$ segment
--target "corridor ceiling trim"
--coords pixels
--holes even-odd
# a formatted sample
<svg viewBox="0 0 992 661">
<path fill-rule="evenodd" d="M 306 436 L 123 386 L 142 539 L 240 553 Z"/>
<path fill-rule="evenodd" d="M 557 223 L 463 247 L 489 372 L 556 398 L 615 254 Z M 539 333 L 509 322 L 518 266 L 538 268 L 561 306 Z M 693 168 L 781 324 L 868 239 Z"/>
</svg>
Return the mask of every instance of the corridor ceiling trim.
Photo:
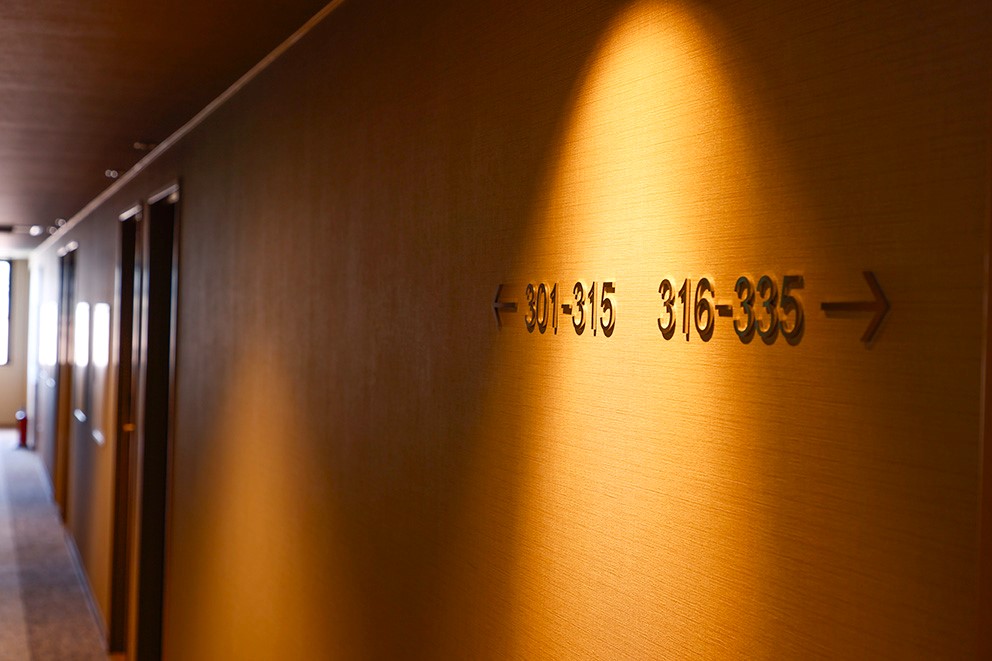
<svg viewBox="0 0 992 661">
<path fill-rule="evenodd" d="M 234 80 L 243 85 L 250 77 L 243 72 L 257 71 L 293 43 L 342 2 L 322 0 L 286 0 L 277 4 L 267 0 L 174 0 L 168 4 L 149 0 L 109 0 L 99 3 L 67 3 L 62 0 L 6 0 L 0 4 L 0 128 L 0 225 L 53 227 L 59 219 L 76 219 L 108 186 L 115 191 L 134 176 L 129 173 L 138 162 L 146 164 L 165 150 L 165 143 L 205 106 L 214 106 Z M 0 237 L 0 257 L 24 257 L 45 238 L 10 233 Z"/>
<path fill-rule="evenodd" d="M 343 3 L 346 0 L 333 0 L 223 92 L 172 134 L 160 143 L 112 184 L 72 216 L 63 227 L 42 244 L 56 241 L 63 232 L 69 230 L 110 198 L 157 159 L 214 113 L 220 107 L 241 90 Z"/>
</svg>

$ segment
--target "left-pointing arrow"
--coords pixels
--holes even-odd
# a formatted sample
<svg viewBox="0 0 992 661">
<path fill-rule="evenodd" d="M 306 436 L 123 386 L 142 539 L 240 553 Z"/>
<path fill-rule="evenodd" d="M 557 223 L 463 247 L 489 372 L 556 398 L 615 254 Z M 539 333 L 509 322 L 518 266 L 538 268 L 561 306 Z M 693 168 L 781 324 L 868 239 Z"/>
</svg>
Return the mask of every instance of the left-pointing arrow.
<svg viewBox="0 0 992 661">
<path fill-rule="evenodd" d="M 492 304 L 493 311 L 496 321 L 498 330 L 502 327 L 500 312 L 516 313 L 517 309 L 517 303 L 514 301 L 500 301 L 500 296 L 503 286 L 501 283 L 497 288 Z"/>
</svg>

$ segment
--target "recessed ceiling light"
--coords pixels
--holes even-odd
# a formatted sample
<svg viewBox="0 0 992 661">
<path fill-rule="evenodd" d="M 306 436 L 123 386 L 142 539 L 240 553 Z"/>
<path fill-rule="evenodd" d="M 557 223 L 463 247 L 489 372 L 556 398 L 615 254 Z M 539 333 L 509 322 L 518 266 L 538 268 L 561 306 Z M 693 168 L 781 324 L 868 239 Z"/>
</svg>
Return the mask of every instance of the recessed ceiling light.
<svg viewBox="0 0 992 661">
<path fill-rule="evenodd" d="M 56 221 L 57 226 L 60 227 L 66 224 L 66 219 L 62 218 L 58 218 Z"/>
<path fill-rule="evenodd" d="M 118 178 L 120 175 L 119 171 L 114 169 L 108 169 L 104 171 L 107 178 L 114 179 Z"/>
<path fill-rule="evenodd" d="M 38 225 L 32 225 L 29 230 L 29 234 L 32 236 L 38 236 L 42 234 L 43 230 L 42 226 Z"/>
</svg>

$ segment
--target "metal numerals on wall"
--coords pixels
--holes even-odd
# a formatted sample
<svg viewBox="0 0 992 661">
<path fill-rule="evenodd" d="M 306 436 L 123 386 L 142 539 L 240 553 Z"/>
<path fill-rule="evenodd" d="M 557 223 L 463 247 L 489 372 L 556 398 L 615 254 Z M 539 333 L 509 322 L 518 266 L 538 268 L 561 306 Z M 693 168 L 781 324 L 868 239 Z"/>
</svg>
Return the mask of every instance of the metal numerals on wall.
<svg viewBox="0 0 992 661">
<path fill-rule="evenodd" d="M 568 300 L 560 300 L 558 282 L 550 285 L 543 283 L 527 283 L 524 293 L 526 299 L 524 321 L 527 330 L 532 333 L 536 330 L 543 334 L 550 328 L 555 335 L 559 327 L 559 310 L 563 317 L 571 318 L 571 327 L 577 335 L 582 335 L 588 329 L 594 337 L 600 332 L 607 337 L 612 336 L 616 325 L 616 308 L 613 296 L 616 290 L 613 282 L 603 282 L 599 285 L 594 281 L 587 287 L 581 282 L 575 282 Z M 516 303 L 510 303 L 512 311 L 516 311 Z M 499 319 L 497 311 L 497 323 Z"/>
<path fill-rule="evenodd" d="M 680 283 L 667 278 L 661 281 L 657 290 L 660 301 L 657 327 L 664 340 L 671 340 L 678 332 L 688 341 L 694 333 L 705 342 L 712 338 L 718 317 L 731 317 L 733 329 L 742 343 L 750 343 L 757 335 L 765 344 L 773 344 L 780 335 L 790 346 L 801 342 L 805 329 L 806 315 L 800 294 L 806 284 L 802 275 L 790 274 L 778 279 L 764 274 L 755 281 L 745 275 L 737 278 L 733 288 L 735 298 L 730 302 L 717 302 L 714 285 L 708 277 L 684 278 Z M 587 332 L 609 338 L 614 334 L 618 320 L 617 289 L 614 281 L 593 281 L 588 286 L 582 281 L 576 281 L 569 292 L 557 283 L 528 283 L 523 290 L 523 322 L 528 333 L 558 333 L 560 317 L 568 320 L 577 336 Z M 873 273 L 866 270 L 863 274 L 874 297 L 873 301 L 825 302 L 820 305 L 825 314 L 871 312 L 873 317 L 861 340 L 870 346 L 890 306 Z M 492 306 L 498 329 L 503 327 L 502 315 L 518 313 L 518 301 L 502 299 L 504 284 L 497 287 Z"/>
</svg>

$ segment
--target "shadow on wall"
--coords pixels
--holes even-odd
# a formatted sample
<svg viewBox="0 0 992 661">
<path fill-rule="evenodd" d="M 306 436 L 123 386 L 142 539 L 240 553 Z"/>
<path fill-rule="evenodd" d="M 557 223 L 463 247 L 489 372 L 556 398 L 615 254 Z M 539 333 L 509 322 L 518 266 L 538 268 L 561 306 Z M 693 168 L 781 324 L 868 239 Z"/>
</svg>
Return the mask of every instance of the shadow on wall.
<svg viewBox="0 0 992 661">
<path fill-rule="evenodd" d="M 500 361 L 489 305 L 493 289 L 524 247 L 542 182 L 589 55 L 614 6 L 577 9 L 574 30 L 562 30 L 557 9 L 526 3 L 483 8 L 391 7 L 374 3 L 347 3 L 244 94 L 199 131 L 210 139 L 192 146 L 184 180 L 182 328 L 180 366 L 174 506 L 166 650 L 177 657 L 417 658 L 450 649 L 498 656 L 513 649 L 518 533 L 527 463 L 528 423 L 516 416 L 494 421 L 485 403 Z M 302 224 L 292 235 L 277 226 L 287 215 Z M 219 190 L 224 204 L 216 208 L 198 192 Z M 210 365 L 210 382 L 192 371 L 195 364 Z M 236 176 L 217 162 L 242 164 Z M 215 286 L 193 289 L 192 280 Z"/>
</svg>

